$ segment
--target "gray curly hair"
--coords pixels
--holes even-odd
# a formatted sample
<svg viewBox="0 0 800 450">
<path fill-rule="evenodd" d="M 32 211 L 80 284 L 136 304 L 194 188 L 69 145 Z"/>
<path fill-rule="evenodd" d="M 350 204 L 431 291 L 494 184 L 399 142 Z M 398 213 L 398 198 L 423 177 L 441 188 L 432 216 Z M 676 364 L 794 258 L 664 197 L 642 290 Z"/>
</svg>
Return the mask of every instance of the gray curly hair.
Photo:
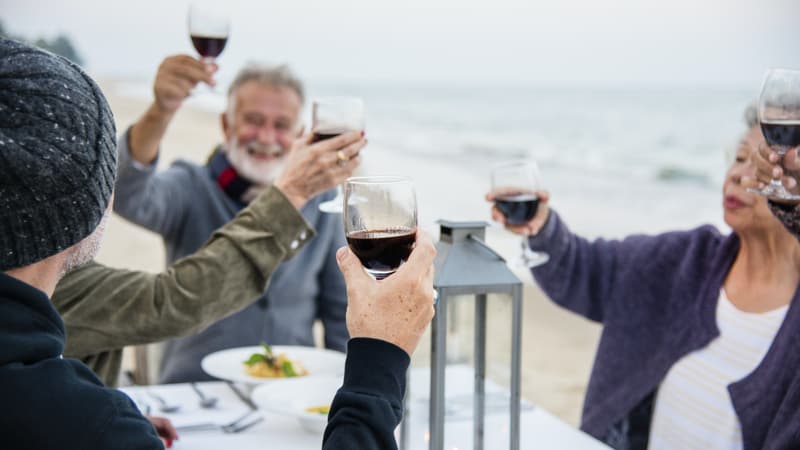
<svg viewBox="0 0 800 450">
<path fill-rule="evenodd" d="M 227 115 L 232 116 L 235 109 L 236 98 L 235 94 L 238 89 L 247 82 L 254 81 L 266 85 L 276 87 L 287 87 L 295 92 L 299 96 L 301 107 L 305 101 L 305 90 L 302 82 L 291 70 L 286 64 L 274 66 L 267 65 L 259 63 L 251 62 L 239 71 L 227 90 L 228 102 Z"/>
</svg>

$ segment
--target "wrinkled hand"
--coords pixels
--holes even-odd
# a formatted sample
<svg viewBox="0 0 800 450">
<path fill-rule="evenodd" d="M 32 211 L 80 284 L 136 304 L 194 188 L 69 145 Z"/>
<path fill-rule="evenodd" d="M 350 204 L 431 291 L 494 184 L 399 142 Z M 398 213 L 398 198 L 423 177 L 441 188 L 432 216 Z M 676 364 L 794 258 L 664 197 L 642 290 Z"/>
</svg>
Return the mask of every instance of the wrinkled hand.
<svg viewBox="0 0 800 450">
<path fill-rule="evenodd" d="M 537 212 L 533 219 L 526 223 L 521 225 L 514 225 L 508 224 L 505 216 L 497 209 L 496 205 L 492 205 L 491 213 L 492 219 L 504 225 L 506 229 L 516 234 L 524 236 L 537 235 L 546 222 L 549 215 L 549 193 L 546 191 L 537 191 L 536 194 L 539 200 Z M 494 191 L 486 194 L 485 199 L 490 202 L 495 202 L 496 197 L 501 196 L 504 192 Z"/>
<path fill-rule="evenodd" d="M 756 168 L 756 175 L 758 187 L 762 187 L 774 180 L 780 180 L 786 189 L 795 194 L 799 194 L 798 180 L 800 180 L 800 159 L 797 148 L 791 150 L 786 153 L 782 162 L 782 166 L 778 162 L 780 158 L 777 153 L 770 148 L 766 143 L 762 142 L 757 149 L 752 155 L 753 161 Z"/>
<path fill-rule="evenodd" d="M 415 246 L 408 260 L 394 273 L 379 282 L 366 273 L 358 258 L 346 247 L 340 248 L 336 255 L 338 264 L 344 275 L 347 288 L 348 303 L 346 315 L 346 324 L 351 337 L 365 337 L 383 340 L 398 346 L 410 355 L 414 352 L 421 337 L 429 325 L 434 315 L 433 281 L 434 273 L 433 263 L 436 253 L 433 243 L 427 234 L 418 230 Z"/>
<path fill-rule="evenodd" d="M 359 165 L 361 161 L 359 153 L 367 143 L 360 131 L 352 131 L 339 136 L 312 144 L 312 134 L 295 140 L 287 157 L 285 168 L 274 184 L 299 209 L 312 197 L 341 183 L 348 178 Z M 344 157 L 345 161 L 340 161 L 339 152 Z"/>
<path fill-rule="evenodd" d="M 198 83 L 204 82 L 212 86 L 216 85 L 213 76 L 217 69 L 216 64 L 207 64 L 188 55 L 175 55 L 166 58 L 159 66 L 154 85 L 155 103 L 164 113 L 174 113 L 181 105 Z"/>
<path fill-rule="evenodd" d="M 161 417 L 145 416 L 151 423 L 155 429 L 159 437 L 163 439 L 167 448 L 171 448 L 173 441 L 178 439 L 178 435 L 176 430 L 169 419 Z"/>
</svg>

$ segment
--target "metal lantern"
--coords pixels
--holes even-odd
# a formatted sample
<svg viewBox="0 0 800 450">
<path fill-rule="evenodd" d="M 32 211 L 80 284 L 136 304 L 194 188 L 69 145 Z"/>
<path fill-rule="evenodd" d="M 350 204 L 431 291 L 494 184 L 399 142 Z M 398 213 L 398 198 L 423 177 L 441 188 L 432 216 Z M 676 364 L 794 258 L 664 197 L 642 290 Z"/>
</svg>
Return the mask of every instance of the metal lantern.
<svg viewBox="0 0 800 450">
<path fill-rule="evenodd" d="M 434 287 L 438 295 L 435 317 L 432 324 L 429 443 L 430 450 L 442 450 L 444 445 L 445 405 L 445 379 L 448 300 L 454 296 L 473 295 L 475 300 L 474 367 L 474 405 L 473 420 L 474 430 L 473 443 L 474 449 L 484 449 L 486 341 L 487 294 L 510 294 L 512 301 L 511 372 L 510 395 L 510 449 L 519 450 L 520 437 L 521 328 L 522 324 L 522 283 L 508 268 L 503 258 L 485 244 L 485 229 L 489 224 L 485 222 L 462 222 L 440 221 L 440 239 L 436 246 L 438 252 L 435 263 L 436 273 Z M 408 426 L 404 420 L 401 432 L 403 449 L 407 448 Z"/>
</svg>

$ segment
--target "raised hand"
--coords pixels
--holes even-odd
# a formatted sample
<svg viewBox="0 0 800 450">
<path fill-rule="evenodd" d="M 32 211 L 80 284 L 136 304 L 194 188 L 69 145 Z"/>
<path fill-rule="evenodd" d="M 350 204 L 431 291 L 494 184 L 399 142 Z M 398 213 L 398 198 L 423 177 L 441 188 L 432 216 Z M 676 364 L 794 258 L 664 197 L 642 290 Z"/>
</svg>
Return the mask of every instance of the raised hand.
<svg viewBox="0 0 800 450">
<path fill-rule="evenodd" d="M 347 288 L 348 304 L 346 315 L 347 328 L 352 338 L 363 337 L 383 340 L 398 346 L 410 355 L 415 351 L 421 337 L 429 325 L 434 315 L 433 279 L 434 275 L 433 261 L 436 255 L 435 247 L 431 239 L 425 232 L 417 231 L 415 246 L 408 259 L 397 271 L 387 278 L 379 281 L 367 274 L 360 261 L 348 247 L 340 248 L 336 255 L 338 264 L 344 276 Z"/>
<path fill-rule="evenodd" d="M 312 197 L 341 183 L 352 175 L 353 171 L 360 165 L 361 160 L 359 153 L 367 143 L 361 132 L 352 131 L 333 138 L 313 143 L 311 133 L 295 141 L 287 157 L 285 169 L 273 184 L 285 194 L 296 208 L 300 208 Z"/>
<path fill-rule="evenodd" d="M 506 229 L 516 234 L 524 236 L 537 235 L 546 222 L 549 215 L 549 193 L 546 191 L 538 191 L 535 193 L 538 198 L 538 208 L 534 217 L 528 222 L 521 224 L 510 224 L 504 214 L 497 208 L 496 204 L 492 205 L 491 212 L 492 219 L 504 225 Z M 494 191 L 486 194 L 485 199 L 490 202 L 495 202 L 497 198 L 503 195 L 503 191 Z"/>
</svg>

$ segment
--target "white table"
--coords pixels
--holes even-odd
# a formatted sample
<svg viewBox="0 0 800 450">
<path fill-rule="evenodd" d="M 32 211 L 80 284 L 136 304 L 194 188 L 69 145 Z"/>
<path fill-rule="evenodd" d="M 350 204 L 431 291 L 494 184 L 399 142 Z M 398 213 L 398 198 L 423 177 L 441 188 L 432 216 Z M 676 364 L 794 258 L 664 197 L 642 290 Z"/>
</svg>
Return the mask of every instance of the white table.
<svg viewBox="0 0 800 450">
<path fill-rule="evenodd" d="M 144 410 L 145 405 L 150 405 L 153 414 L 170 418 L 175 426 L 205 422 L 228 423 L 250 409 L 222 382 L 197 383 L 206 395 L 219 397 L 216 409 L 200 409 L 196 395 L 188 384 L 161 385 L 121 388 Z M 220 431 L 195 431 L 181 433 L 180 439 L 173 444 L 174 449 L 233 449 L 240 450 L 261 449 L 304 450 L 320 448 L 322 436 L 309 433 L 301 429 L 296 419 L 263 411 L 265 420 L 240 434 L 225 434 Z M 540 408 L 524 403 L 521 418 L 521 448 L 587 450 L 600 450 L 609 448 L 586 434 L 566 424 Z M 409 400 L 410 450 L 427 450 L 429 369 L 412 369 Z M 446 420 L 445 449 L 472 449 L 472 419 L 467 407 Z M 486 449 L 508 449 L 508 410 L 491 408 L 488 401 L 485 427 Z M 464 405 L 470 405 L 469 395 L 472 391 L 472 371 L 467 367 L 449 366 L 447 370 L 446 397 Z M 170 415 L 157 411 L 157 402 L 146 394 L 149 389 L 171 402 L 181 404 L 181 410 Z M 494 400 L 507 401 L 497 386 L 487 382 L 487 392 Z"/>
</svg>

